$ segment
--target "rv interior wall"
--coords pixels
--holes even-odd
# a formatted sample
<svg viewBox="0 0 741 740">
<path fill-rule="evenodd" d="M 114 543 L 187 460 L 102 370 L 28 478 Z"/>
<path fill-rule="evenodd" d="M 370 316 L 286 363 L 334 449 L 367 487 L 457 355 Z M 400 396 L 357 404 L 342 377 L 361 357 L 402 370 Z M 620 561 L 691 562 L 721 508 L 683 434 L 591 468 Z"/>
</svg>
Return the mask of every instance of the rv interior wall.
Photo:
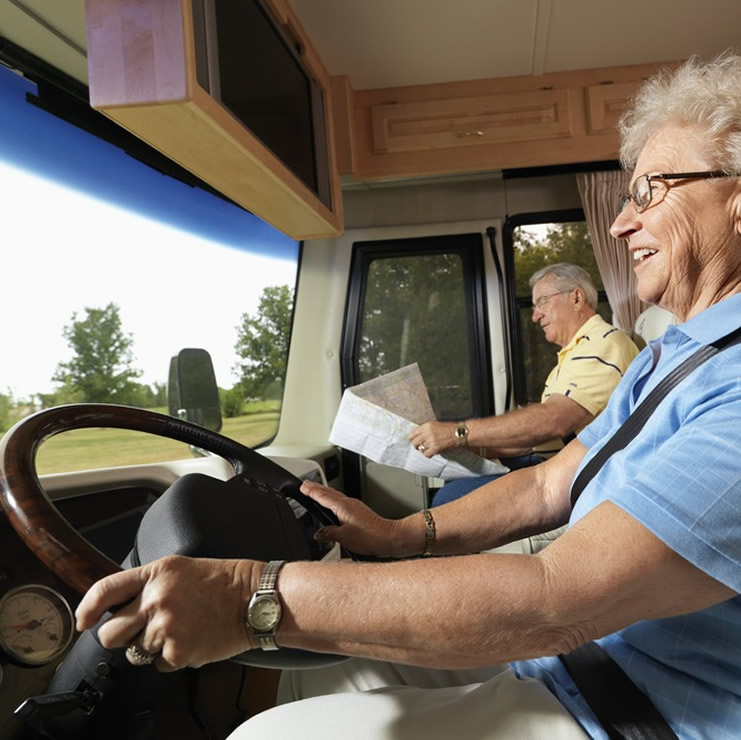
<svg viewBox="0 0 741 740">
<path fill-rule="evenodd" d="M 580 208 L 581 204 L 574 174 L 565 174 L 504 180 L 500 177 L 482 178 L 464 181 L 426 183 L 422 180 L 413 184 L 392 186 L 388 185 L 347 190 L 343 193 L 345 229 L 401 224 L 434 223 L 490 218 L 494 215 L 502 220 L 514 214 Z"/>
</svg>

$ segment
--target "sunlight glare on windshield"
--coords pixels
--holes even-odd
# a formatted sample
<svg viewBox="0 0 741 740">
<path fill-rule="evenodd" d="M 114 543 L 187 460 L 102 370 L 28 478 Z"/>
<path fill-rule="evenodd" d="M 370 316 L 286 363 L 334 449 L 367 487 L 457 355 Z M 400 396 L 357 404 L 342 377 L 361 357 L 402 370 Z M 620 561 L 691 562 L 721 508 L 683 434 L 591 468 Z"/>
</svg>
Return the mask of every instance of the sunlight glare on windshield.
<svg viewBox="0 0 741 740">
<path fill-rule="evenodd" d="M 275 285 L 295 285 L 296 260 L 272 258 L 223 246 L 108 204 L 16 168 L 0 161 L 3 196 L 4 287 L 0 294 L 0 306 L 4 319 L 5 362 L 0 373 L 0 390 L 11 389 L 15 397 L 29 398 L 32 394 L 52 391 L 51 379 L 58 362 L 69 360 L 69 349 L 62 333 L 73 313 L 114 302 L 119 306 L 123 330 L 134 337 L 135 366 L 143 371 L 140 383 L 165 382 L 169 357 L 183 346 L 207 347 L 211 353 L 219 386 L 231 387 L 237 325 L 243 312 L 254 313 L 264 287 Z"/>
</svg>

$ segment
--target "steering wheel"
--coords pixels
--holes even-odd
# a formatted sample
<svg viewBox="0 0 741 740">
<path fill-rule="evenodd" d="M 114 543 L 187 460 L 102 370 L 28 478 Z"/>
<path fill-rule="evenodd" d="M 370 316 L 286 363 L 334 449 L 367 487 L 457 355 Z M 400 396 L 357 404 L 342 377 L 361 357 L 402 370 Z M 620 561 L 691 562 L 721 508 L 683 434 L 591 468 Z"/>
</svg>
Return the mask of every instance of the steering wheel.
<svg viewBox="0 0 741 740">
<path fill-rule="evenodd" d="M 236 476 L 251 476 L 304 507 L 320 524 L 337 524 L 334 514 L 300 492 L 301 480 L 280 466 L 249 448 L 199 425 L 143 409 L 109 404 L 73 404 L 40 411 L 18 422 L 0 442 L 0 500 L 14 529 L 39 560 L 80 594 L 84 594 L 97 580 L 121 570 L 120 566 L 93 546 L 68 523 L 49 499 L 38 478 L 35 461 L 38 447 L 42 442 L 59 433 L 76 429 L 104 427 L 146 432 L 190 444 L 223 457 L 233 466 Z M 312 667 L 337 662 L 343 658 L 287 649 L 267 655 L 256 649 L 235 657 L 238 662 L 275 667 Z M 157 538 L 157 545 L 168 537 L 166 533 Z"/>
</svg>

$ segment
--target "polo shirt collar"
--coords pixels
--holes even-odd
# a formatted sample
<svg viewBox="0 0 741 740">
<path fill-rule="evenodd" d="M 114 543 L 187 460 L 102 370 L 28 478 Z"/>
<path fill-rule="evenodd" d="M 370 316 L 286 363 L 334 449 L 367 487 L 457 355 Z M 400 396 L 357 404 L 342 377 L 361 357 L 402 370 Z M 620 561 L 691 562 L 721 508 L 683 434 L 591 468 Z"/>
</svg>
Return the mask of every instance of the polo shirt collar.
<svg viewBox="0 0 741 740">
<path fill-rule="evenodd" d="M 571 350 L 581 339 L 583 337 L 595 328 L 603 321 L 601 315 L 597 314 L 589 318 L 577 331 L 567 345 L 566 345 L 557 352 L 559 356 Z"/>
<path fill-rule="evenodd" d="M 694 340 L 702 344 L 708 344 L 717 340 L 741 326 L 741 294 L 735 294 L 709 307 L 689 320 L 676 326 L 677 329 Z"/>
</svg>

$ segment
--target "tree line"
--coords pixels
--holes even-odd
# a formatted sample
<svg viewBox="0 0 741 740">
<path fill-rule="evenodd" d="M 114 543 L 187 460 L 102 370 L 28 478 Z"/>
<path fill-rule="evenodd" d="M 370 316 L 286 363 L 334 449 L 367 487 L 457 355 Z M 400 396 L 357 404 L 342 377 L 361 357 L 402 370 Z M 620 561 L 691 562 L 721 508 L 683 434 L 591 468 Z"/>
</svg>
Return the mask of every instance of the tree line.
<svg viewBox="0 0 741 740">
<path fill-rule="evenodd" d="M 51 393 L 35 393 L 31 399 L 16 399 L 10 391 L 0 394 L 0 431 L 5 431 L 20 418 L 35 409 L 73 403 L 110 403 L 149 408 L 167 406 L 166 383 L 157 381 L 151 385 L 138 382 L 143 373 L 135 364 L 134 337 L 123 328 L 119 305 L 112 302 L 102 308 L 86 307 L 80 312 L 73 313 L 69 323 L 63 329 L 63 336 L 72 352 L 71 360 L 58 363 L 51 380 L 55 387 Z M 264 288 L 255 315 L 243 313 L 236 328 L 237 335 L 234 349 L 238 359 L 233 368 L 238 380 L 230 389 L 219 389 L 224 416 L 240 416 L 247 400 L 272 400 L 281 399 L 290 333 L 293 299 L 291 289 L 284 285 Z M 163 369 L 167 364 L 163 357 Z"/>
</svg>

